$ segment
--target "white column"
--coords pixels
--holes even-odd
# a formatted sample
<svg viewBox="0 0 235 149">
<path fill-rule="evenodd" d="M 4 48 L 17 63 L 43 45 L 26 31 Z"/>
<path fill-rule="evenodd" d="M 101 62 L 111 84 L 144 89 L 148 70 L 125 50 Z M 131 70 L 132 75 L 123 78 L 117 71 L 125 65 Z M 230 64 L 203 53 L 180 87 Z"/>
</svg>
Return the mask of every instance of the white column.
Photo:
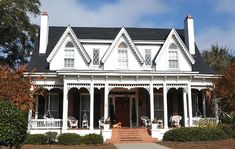
<svg viewBox="0 0 235 149">
<path fill-rule="evenodd" d="M 95 84 L 91 83 L 90 88 L 90 130 L 93 130 L 94 128 L 94 85 Z"/>
<path fill-rule="evenodd" d="M 191 128 L 193 124 L 192 117 L 192 100 L 191 89 L 191 85 L 189 82 L 188 87 L 188 104 L 189 118 L 189 125 Z"/>
<path fill-rule="evenodd" d="M 188 108 L 187 103 L 187 94 L 185 89 L 183 89 L 183 102 L 184 106 L 183 104 L 184 110 L 184 124 L 186 128 L 188 125 L 188 113 L 187 106 Z"/>
<path fill-rule="evenodd" d="M 108 112 L 108 93 L 109 95 L 108 90 L 108 85 L 109 84 L 105 83 L 104 96 L 104 120 L 106 120 L 107 119 L 109 115 L 108 114 L 109 110 Z"/>
<path fill-rule="evenodd" d="M 150 118 L 152 122 L 154 119 L 154 96 L 153 91 L 154 93 L 153 87 L 153 83 L 150 83 L 150 88 L 149 93 L 150 91 Z"/>
<path fill-rule="evenodd" d="M 38 119 L 38 105 L 39 95 L 36 95 L 35 108 L 35 119 Z"/>
<path fill-rule="evenodd" d="M 203 90 L 202 91 L 203 105 L 203 117 L 206 118 L 206 92 L 207 91 Z"/>
<path fill-rule="evenodd" d="M 64 79 L 64 83 L 63 96 L 63 118 L 62 133 L 66 132 L 64 131 L 67 130 L 67 126 L 68 112 L 68 93 L 67 84 L 65 80 Z"/>
<path fill-rule="evenodd" d="M 167 92 L 166 83 L 164 83 L 163 86 L 163 98 L 164 112 L 164 129 L 168 129 L 168 114 L 167 99 Z"/>
</svg>

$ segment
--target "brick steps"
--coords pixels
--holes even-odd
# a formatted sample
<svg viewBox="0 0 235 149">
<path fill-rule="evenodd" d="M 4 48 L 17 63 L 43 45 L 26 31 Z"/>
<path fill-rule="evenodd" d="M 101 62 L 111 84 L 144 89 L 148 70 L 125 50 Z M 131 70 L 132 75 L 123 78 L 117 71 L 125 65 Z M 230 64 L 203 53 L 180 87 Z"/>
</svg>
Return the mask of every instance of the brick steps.
<svg viewBox="0 0 235 149">
<path fill-rule="evenodd" d="M 121 143 L 152 143 L 157 142 L 157 139 L 153 139 L 148 133 L 147 129 L 145 128 L 113 128 L 112 131 L 112 137 L 111 139 L 106 141 L 106 143 L 112 143 L 110 144 Z"/>
</svg>

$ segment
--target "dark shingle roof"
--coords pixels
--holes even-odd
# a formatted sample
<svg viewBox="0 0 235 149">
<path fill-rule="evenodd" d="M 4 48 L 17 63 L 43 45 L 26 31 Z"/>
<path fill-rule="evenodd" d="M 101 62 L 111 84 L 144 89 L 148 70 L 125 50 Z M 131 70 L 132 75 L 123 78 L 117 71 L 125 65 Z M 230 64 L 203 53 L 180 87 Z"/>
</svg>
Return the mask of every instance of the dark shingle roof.
<svg viewBox="0 0 235 149">
<path fill-rule="evenodd" d="M 32 54 L 31 60 L 28 65 L 28 70 L 30 70 L 36 68 L 37 73 L 38 72 L 49 72 L 49 64 L 46 60 L 46 59 L 66 29 L 68 27 L 49 27 L 49 31 L 48 42 L 47 50 L 45 54 L 39 54 L 38 49 L 38 44 Z M 122 28 L 111 28 L 91 27 L 72 27 L 73 30 L 76 35 L 79 39 L 102 39 L 113 40 L 117 35 L 121 29 Z M 165 40 L 170 32 L 172 30 L 171 29 L 149 28 L 126 28 L 126 29 L 132 40 Z M 193 71 L 198 71 L 201 73 L 210 74 L 214 72 L 202 61 L 202 58 L 200 53 L 197 47 L 196 48 L 196 53 L 194 56 L 194 58 L 196 62 L 193 66 Z M 184 30 L 181 29 L 177 31 L 182 40 L 184 41 Z"/>
</svg>

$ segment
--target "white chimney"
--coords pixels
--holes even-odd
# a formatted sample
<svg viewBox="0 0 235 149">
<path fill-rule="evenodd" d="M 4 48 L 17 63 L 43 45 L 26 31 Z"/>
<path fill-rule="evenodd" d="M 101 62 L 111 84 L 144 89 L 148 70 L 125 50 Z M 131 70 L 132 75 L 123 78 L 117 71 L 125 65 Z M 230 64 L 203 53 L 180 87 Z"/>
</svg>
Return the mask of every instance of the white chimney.
<svg viewBox="0 0 235 149">
<path fill-rule="evenodd" d="M 49 31 L 48 24 L 48 14 L 47 12 L 43 12 L 41 15 L 41 19 L 40 30 L 40 40 L 39 49 L 39 53 L 42 54 L 46 53 L 47 46 L 48 42 L 48 29 Z"/>
<path fill-rule="evenodd" d="M 195 45 L 194 30 L 194 24 L 193 17 L 190 15 L 189 15 L 185 18 L 184 23 L 184 27 L 185 43 L 186 45 L 189 50 L 189 51 L 191 54 L 192 55 L 196 54 L 195 53 Z"/>
</svg>

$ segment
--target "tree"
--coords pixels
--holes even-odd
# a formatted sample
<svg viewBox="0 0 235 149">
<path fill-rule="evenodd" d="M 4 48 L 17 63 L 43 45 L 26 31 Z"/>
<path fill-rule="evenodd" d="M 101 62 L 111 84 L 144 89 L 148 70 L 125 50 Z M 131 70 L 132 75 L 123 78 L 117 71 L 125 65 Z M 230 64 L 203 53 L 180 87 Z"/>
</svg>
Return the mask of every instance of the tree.
<svg viewBox="0 0 235 149">
<path fill-rule="evenodd" d="M 229 49 L 226 47 L 219 46 L 218 44 L 213 44 L 210 49 L 203 51 L 202 54 L 204 60 L 217 74 L 221 74 L 229 67 L 231 63 L 232 57 L 229 53 Z"/>
<path fill-rule="evenodd" d="M 11 149 L 14 145 L 17 148 L 21 147 L 20 146 L 24 141 L 26 137 L 27 133 L 27 112 L 20 110 L 12 103 L 8 100 L 1 100 L 0 103 L 0 149 L 2 145 L 3 146 L 9 146 Z"/>
<path fill-rule="evenodd" d="M 222 109 L 222 111 L 230 113 L 233 112 L 235 112 L 235 77 L 235 63 L 232 63 L 230 67 L 224 72 L 223 76 L 217 79 L 214 84 L 215 84 L 215 94 L 219 97 L 221 97 L 221 101 L 220 99 L 219 104 Z"/>
<path fill-rule="evenodd" d="M 25 72 L 26 68 L 25 66 L 20 66 L 19 68 L 15 69 L 14 70 L 7 66 L 0 66 L 0 100 L 9 100 L 13 102 L 18 108 L 24 110 L 31 109 L 33 106 L 33 95 L 32 97 L 33 92 L 30 90 L 32 87 L 32 82 L 30 77 L 24 77 L 24 75 L 23 73 Z"/>
<path fill-rule="evenodd" d="M 30 23 L 29 16 L 27 15 L 33 15 L 35 16 L 40 13 L 40 12 L 39 8 L 40 4 L 39 0 L 1 0 L 0 3 L 0 59 L 0 64 L 7 64 L 10 66 L 14 66 L 17 64 L 22 64 L 27 62 L 27 56 L 29 56 L 31 50 L 33 49 L 35 41 L 36 33 L 36 26 Z"/>
</svg>

